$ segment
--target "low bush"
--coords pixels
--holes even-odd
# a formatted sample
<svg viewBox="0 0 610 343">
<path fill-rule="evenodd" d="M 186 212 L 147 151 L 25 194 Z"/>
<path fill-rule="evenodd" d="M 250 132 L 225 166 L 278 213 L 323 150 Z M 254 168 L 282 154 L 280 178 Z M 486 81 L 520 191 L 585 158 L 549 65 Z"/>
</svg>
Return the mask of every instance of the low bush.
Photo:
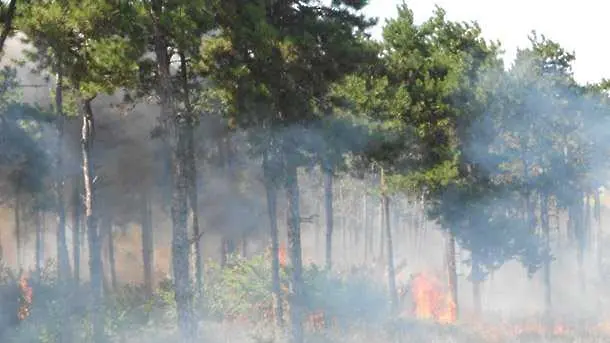
<svg viewBox="0 0 610 343">
<path fill-rule="evenodd" d="M 49 263 L 41 274 L 27 279 L 27 286 L 31 288 L 33 297 L 26 317 L 19 319 L 18 314 L 23 302 L 23 291 L 19 286 L 20 277 L 5 268 L 0 269 L 0 305 L 2 309 L 0 317 L 0 342 L 42 342 L 47 343 L 68 341 L 89 342 L 91 331 L 88 290 L 88 284 L 72 284 L 61 286 L 55 278 L 55 266 Z M 224 268 L 213 262 L 206 263 L 204 290 L 195 300 L 196 314 L 203 320 L 222 322 L 240 322 L 252 328 L 271 324 L 273 319 L 271 264 L 269 256 L 262 254 L 246 259 L 237 256 L 231 257 Z M 354 272 L 342 274 L 331 273 L 312 264 L 304 267 L 304 311 L 308 321 L 305 326 L 313 330 L 319 329 L 320 321 L 339 329 L 345 329 L 355 325 L 373 324 L 387 317 L 387 311 L 385 291 L 376 282 Z M 110 341 L 126 341 L 126 337 L 143 336 L 159 331 L 170 332 L 175 328 L 176 317 L 173 287 L 171 280 L 167 279 L 160 282 L 152 297 L 147 297 L 143 286 L 128 284 L 105 294 L 105 314 L 107 335 Z M 290 266 L 283 266 L 280 271 L 281 295 L 287 321 Z"/>
</svg>

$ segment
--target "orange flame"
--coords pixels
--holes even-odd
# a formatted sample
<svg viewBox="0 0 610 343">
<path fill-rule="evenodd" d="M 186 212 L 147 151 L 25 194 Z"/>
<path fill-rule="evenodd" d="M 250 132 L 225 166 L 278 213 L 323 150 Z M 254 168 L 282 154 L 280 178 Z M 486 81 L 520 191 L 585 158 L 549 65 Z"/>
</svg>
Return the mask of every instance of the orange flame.
<svg viewBox="0 0 610 343">
<path fill-rule="evenodd" d="M 20 306 L 17 314 L 19 319 L 23 320 L 30 316 L 30 307 L 32 303 L 33 292 L 31 287 L 29 286 L 28 281 L 26 277 L 21 277 L 19 281 L 20 297 Z"/>
<path fill-rule="evenodd" d="M 413 300 L 415 307 L 414 311 L 415 317 L 419 319 L 434 320 L 442 324 L 454 323 L 456 320 L 456 304 L 450 293 L 445 293 L 441 284 L 435 277 L 423 273 L 419 273 L 412 279 L 412 290 Z"/>
<path fill-rule="evenodd" d="M 279 248 L 278 250 L 279 262 L 280 266 L 282 267 L 286 266 L 287 262 L 287 254 L 285 244 L 282 243 Z"/>
</svg>

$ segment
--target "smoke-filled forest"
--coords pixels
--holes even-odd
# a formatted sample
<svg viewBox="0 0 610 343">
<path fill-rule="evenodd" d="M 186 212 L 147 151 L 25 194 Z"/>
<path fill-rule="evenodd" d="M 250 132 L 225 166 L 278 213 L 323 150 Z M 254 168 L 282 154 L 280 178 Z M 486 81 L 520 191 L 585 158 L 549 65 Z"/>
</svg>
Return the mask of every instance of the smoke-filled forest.
<svg viewBox="0 0 610 343">
<path fill-rule="evenodd" d="M 0 342 L 90 343 L 302 342 L 610 342 L 610 258 L 610 231 L 604 227 L 610 203 L 603 195 L 610 177 L 610 81 L 580 85 L 571 71 L 576 55 L 548 37 L 534 31 L 511 63 L 504 62 L 501 43 L 485 39 L 478 23 L 451 21 L 439 6 L 425 22 L 416 22 L 407 2 L 398 8 L 398 16 L 383 23 L 363 15 L 366 0 L 142 0 L 6 0 L 0 6 Z M 370 28 L 383 26 L 382 39 L 371 38 Z"/>
</svg>

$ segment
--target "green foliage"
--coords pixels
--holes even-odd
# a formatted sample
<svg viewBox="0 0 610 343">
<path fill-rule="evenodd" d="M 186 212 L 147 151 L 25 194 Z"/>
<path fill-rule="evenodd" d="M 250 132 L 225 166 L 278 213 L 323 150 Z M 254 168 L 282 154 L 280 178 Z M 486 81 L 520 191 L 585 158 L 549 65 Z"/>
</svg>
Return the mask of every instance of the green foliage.
<svg viewBox="0 0 610 343">
<path fill-rule="evenodd" d="M 223 269 L 213 263 L 209 268 L 206 286 L 205 299 L 213 316 L 227 316 L 231 318 L 247 318 L 250 322 L 272 322 L 271 261 L 267 254 L 262 254 L 249 259 L 244 259 L 235 256 L 230 260 L 228 268 Z M 305 289 L 304 304 L 308 313 L 322 312 L 342 327 L 377 322 L 386 318 L 387 312 L 385 290 L 378 286 L 364 275 L 354 273 L 345 275 L 335 275 L 312 264 L 306 267 L 303 274 Z M 282 298 L 286 300 L 289 281 L 290 266 L 281 269 Z"/>
<path fill-rule="evenodd" d="M 56 74 L 60 71 L 65 78 L 67 89 L 72 91 L 76 98 L 91 98 L 100 93 L 112 94 L 119 87 L 135 87 L 138 73 L 138 60 L 145 49 L 124 35 L 124 18 L 113 3 L 108 1 L 70 2 L 46 1 L 32 1 L 21 7 L 16 25 L 25 35 L 24 41 L 33 45 L 35 50 L 26 52 L 26 57 L 37 65 L 37 71 L 48 70 Z"/>
<path fill-rule="evenodd" d="M 281 132 L 275 139 L 280 140 L 285 154 L 297 165 L 308 165 L 311 158 L 317 161 L 335 159 L 326 155 L 333 143 L 324 146 L 308 144 L 307 140 L 313 135 L 321 134 L 325 137 L 331 136 L 334 131 L 308 131 L 308 126 L 326 115 L 325 105 L 326 97 L 333 83 L 358 68 L 364 61 L 374 61 L 374 52 L 368 49 L 362 34 L 373 22 L 351 12 L 349 8 L 343 7 L 322 6 L 311 1 L 265 2 L 253 2 L 243 5 L 230 0 L 214 3 L 212 10 L 216 12 L 219 25 L 219 33 L 202 40 L 200 72 L 212 80 L 216 89 L 211 94 L 218 103 L 225 104 L 226 115 L 235 119 L 239 126 L 249 128 L 256 127 Z M 352 7 L 360 8 L 353 2 Z M 264 132 L 270 136 L 275 133 Z M 339 156 L 344 152 L 339 149 Z M 245 7 L 238 12 L 240 6 Z"/>
</svg>

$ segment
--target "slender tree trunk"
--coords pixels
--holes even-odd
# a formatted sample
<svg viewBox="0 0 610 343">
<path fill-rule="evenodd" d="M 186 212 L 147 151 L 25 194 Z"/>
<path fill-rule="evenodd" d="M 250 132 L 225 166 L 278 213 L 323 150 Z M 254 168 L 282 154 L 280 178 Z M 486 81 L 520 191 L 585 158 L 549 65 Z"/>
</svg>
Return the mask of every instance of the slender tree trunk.
<svg viewBox="0 0 610 343">
<path fill-rule="evenodd" d="M 222 267 L 226 267 L 228 263 L 234 254 L 235 254 L 236 248 L 235 240 L 227 234 L 226 234 L 222 242 L 221 264 Z"/>
<path fill-rule="evenodd" d="M 91 105 L 92 99 L 83 99 L 81 105 L 82 120 L 81 137 L 82 166 L 84 185 L 84 207 L 89 246 L 89 262 L 92 303 L 92 312 L 93 338 L 96 343 L 104 341 L 104 328 L 102 292 L 103 281 L 101 256 L 101 245 L 98 227 L 98 220 L 96 210 L 94 183 L 95 172 L 91 156 L 91 149 L 93 137 L 93 115 Z"/>
<path fill-rule="evenodd" d="M 481 290 L 482 272 L 480 266 L 480 260 L 476 254 L 472 254 L 471 261 L 472 265 L 471 278 L 472 282 L 473 300 L 474 314 L 476 318 L 480 318 L 482 311 Z"/>
<path fill-rule="evenodd" d="M 44 233 L 42 215 L 42 209 L 37 208 L 34 216 L 36 233 L 35 236 L 35 249 L 36 269 L 36 273 L 39 280 L 42 276 L 44 265 Z"/>
<path fill-rule="evenodd" d="M 72 200 L 73 204 L 72 221 L 73 243 L 73 255 L 74 275 L 74 279 L 75 283 L 80 283 L 80 271 L 81 265 L 80 261 L 81 249 L 81 237 L 80 233 L 81 229 L 81 218 L 82 204 L 81 193 L 79 189 L 80 181 L 79 184 L 75 185 L 73 192 L 73 198 Z"/>
<path fill-rule="evenodd" d="M 596 189 L 594 194 L 595 206 L 594 213 L 594 217 L 596 221 L 596 230 L 597 234 L 596 243 L 597 241 L 596 248 L 596 255 L 597 269 L 600 276 L 602 276 L 603 272 L 602 270 L 603 252 L 602 248 L 604 240 L 601 218 L 601 208 L 602 208 L 600 192 L 599 189 Z"/>
<path fill-rule="evenodd" d="M 188 228 L 188 206 L 187 202 L 189 182 L 188 173 L 188 143 L 185 138 L 188 127 L 187 123 L 172 123 L 172 150 L 173 170 L 172 174 L 173 184 L 172 206 L 173 240 L 172 248 L 173 254 L 173 267 L 175 279 L 176 295 L 176 302 L 178 309 L 178 322 L 185 342 L 192 342 L 195 337 L 195 326 L 193 313 L 190 274 L 190 242 Z"/>
<path fill-rule="evenodd" d="M 325 266 L 327 270 L 331 270 L 332 266 L 332 248 L 333 228 L 334 224 L 333 197 L 333 176 L 332 169 L 328 168 L 325 168 L 323 178 L 324 176 L 324 194 L 325 202 L 326 228 L 325 255 Z"/>
<path fill-rule="evenodd" d="M 91 156 L 91 150 L 93 138 L 93 114 L 91 106 L 92 98 L 82 100 L 82 117 L 81 140 L 82 166 L 84 185 L 84 205 L 86 228 L 88 233 L 89 249 L 89 262 L 92 303 L 92 309 L 93 339 L 95 343 L 100 343 L 105 341 L 104 324 L 103 293 L 103 280 L 101 254 L 102 246 L 98 226 L 98 221 L 94 183 L 95 172 Z"/>
<path fill-rule="evenodd" d="M 169 42 L 164 30 L 163 18 L 167 15 L 163 0 L 153 0 L 152 8 L 155 54 L 156 55 L 161 111 L 161 119 L 165 128 L 171 154 L 171 173 L 172 193 L 171 200 L 172 236 L 172 262 L 174 278 L 178 326 L 183 342 L 190 342 L 194 341 L 196 327 L 194 322 L 189 265 L 190 246 L 188 228 L 188 189 L 189 185 L 188 170 L 188 146 L 186 136 L 188 125 L 187 119 L 175 112 L 173 95 L 172 78 L 170 72 L 170 65 Z"/>
<path fill-rule="evenodd" d="M 237 182 L 236 177 L 233 158 L 234 158 L 231 143 L 230 133 L 227 131 L 227 135 L 219 141 L 219 150 L 221 162 L 227 173 L 232 193 L 236 194 L 240 191 L 235 186 Z M 223 239 L 221 257 L 221 266 L 225 267 L 230 257 L 234 255 L 237 249 L 237 246 L 235 237 L 235 228 L 231 227 L 231 231 L 224 234 Z"/>
<path fill-rule="evenodd" d="M 114 237 L 114 227 L 113 223 L 109 219 L 105 219 L 105 224 L 102 229 L 104 230 L 107 236 L 108 260 L 110 272 L 111 284 L 112 290 L 115 291 L 118 289 L 117 281 L 116 264 L 115 246 Z"/>
<path fill-rule="evenodd" d="M 457 273 L 456 262 L 456 246 L 455 237 L 452 231 L 449 231 L 446 236 L 446 257 L 448 272 L 448 281 L 450 292 L 452 302 L 454 307 L 453 310 L 454 310 L 453 319 L 457 320 L 459 316 L 459 310 L 458 287 Z"/>
<path fill-rule="evenodd" d="M 386 240 L 384 226 L 384 217 L 383 213 L 384 209 L 383 199 L 381 198 L 380 197 L 379 210 L 379 259 L 381 262 L 384 258 L 385 250 L 385 246 Z"/>
<path fill-rule="evenodd" d="M 23 258 L 22 245 L 23 247 L 22 239 L 21 216 L 21 193 L 22 191 L 21 178 L 19 175 L 16 182 L 15 191 L 14 219 L 14 230 L 16 245 L 16 251 L 17 263 L 18 269 L 21 274 L 23 267 Z"/>
<path fill-rule="evenodd" d="M 241 247 L 240 251 L 241 255 L 242 258 L 246 259 L 248 255 L 247 248 L 248 250 L 248 237 L 247 233 L 242 233 L 241 240 Z"/>
<path fill-rule="evenodd" d="M 585 196 L 583 214 L 584 225 L 585 237 L 585 244 L 588 250 L 591 245 L 591 241 L 592 231 L 591 229 L 592 225 L 592 220 L 591 199 L 591 195 L 588 193 L 586 193 Z"/>
<path fill-rule="evenodd" d="M 394 264 L 393 247 L 391 224 L 390 215 L 390 198 L 386 195 L 382 195 L 382 204 L 384 211 L 383 215 L 384 219 L 386 235 L 385 236 L 386 240 L 387 252 L 387 262 L 388 284 L 388 290 L 390 295 L 392 310 L 393 315 L 396 315 L 398 310 L 398 301 L 396 287 L 396 281 Z"/>
<path fill-rule="evenodd" d="M 144 284 L 146 292 L 149 297 L 153 295 L 154 288 L 153 281 L 154 243 L 152 225 L 152 215 L 150 201 L 148 193 L 144 193 L 141 198 L 141 229 L 142 249 L 142 253 L 144 273 Z"/>
<path fill-rule="evenodd" d="M 325 250 L 325 243 L 322 243 L 323 239 L 322 238 L 323 234 L 325 237 L 326 228 L 320 225 L 316 225 L 314 229 L 314 240 L 315 252 L 316 260 L 319 256 L 323 256 L 324 254 L 323 250 Z M 316 208 L 316 213 L 324 213 L 325 204 L 323 199 L 316 198 L 315 202 L 317 203 Z M 324 198 L 324 195 L 321 196 Z"/>
<path fill-rule="evenodd" d="M 301 232 L 300 223 L 301 225 L 299 190 L 297 168 L 289 162 L 286 168 L 286 181 L 285 185 L 288 202 L 288 236 L 289 250 L 292 267 L 292 287 L 290 301 L 290 319 L 292 328 L 290 339 L 291 343 L 304 343 L 303 328 L 304 307 L 302 271 L 301 240 Z"/>
<path fill-rule="evenodd" d="M 280 272 L 279 249 L 279 237 L 277 217 L 277 190 L 274 181 L 274 169 L 271 169 L 269 158 L 269 152 L 265 152 L 263 159 L 263 168 L 265 176 L 265 181 L 267 201 L 268 215 L 270 226 L 272 265 L 272 287 L 274 310 L 274 315 L 277 328 L 283 328 L 283 311 L 282 298 L 280 284 Z"/>
<path fill-rule="evenodd" d="M 347 213 L 348 209 L 347 207 L 347 203 L 345 199 L 345 191 L 343 183 L 339 183 L 338 208 L 338 214 L 339 228 L 341 235 L 341 247 L 343 259 L 342 259 L 344 266 L 346 261 L 348 261 L 349 255 L 349 251 L 347 231 L 346 218 Z"/>
<path fill-rule="evenodd" d="M 583 194 L 581 193 L 576 194 L 577 200 L 574 206 L 572 212 L 574 216 L 573 224 L 574 226 L 574 231 L 576 235 L 577 247 L 577 255 L 578 277 L 581 290 L 584 293 L 586 286 L 585 278 L 584 261 L 584 257 L 586 246 L 586 229 L 584 225 L 584 213 Z"/>
<path fill-rule="evenodd" d="M 363 204 L 362 213 L 362 227 L 364 254 L 363 261 L 366 266 L 368 259 L 368 250 L 369 238 L 368 236 L 369 226 L 368 203 L 366 192 L 362 197 L 362 206 Z"/>
<path fill-rule="evenodd" d="M 182 51 L 179 53 L 181 65 L 181 71 L 183 94 L 183 99 L 188 118 L 187 143 L 188 174 L 189 182 L 188 194 L 190 207 L 192 217 L 192 230 L 194 238 L 195 252 L 195 283 L 197 294 L 203 294 L 203 248 L 202 235 L 200 231 L 199 220 L 198 183 L 197 165 L 196 160 L 194 131 L 198 123 L 193 112 L 190 100 L 189 78 L 188 65 L 185 54 Z"/>
<path fill-rule="evenodd" d="M 64 174 L 63 157 L 64 135 L 64 125 L 65 119 L 63 111 L 63 73 L 59 67 L 57 75 L 55 94 L 55 109 L 57 113 L 58 129 L 58 136 L 56 152 L 56 173 L 55 188 L 57 219 L 56 247 L 57 251 L 58 271 L 58 279 L 62 282 L 66 282 L 70 277 L 70 272 L 69 255 L 66 240 L 66 219 L 64 199 Z M 62 65 L 61 56 L 59 56 L 58 66 Z"/>
<path fill-rule="evenodd" d="M 551 258 L 550 230 L 549 215 L 549 206 L 548 195 L 544 194 L 540 194 L 540 216 L 545 248 L 545 253 L 548 254 L 544 261 L 543 268 L 545 295 L 545 315 L 548 321 L 551 319 L 552 307 L 552 299 L 551 266 L 552 259 Z"/>
</svg>

